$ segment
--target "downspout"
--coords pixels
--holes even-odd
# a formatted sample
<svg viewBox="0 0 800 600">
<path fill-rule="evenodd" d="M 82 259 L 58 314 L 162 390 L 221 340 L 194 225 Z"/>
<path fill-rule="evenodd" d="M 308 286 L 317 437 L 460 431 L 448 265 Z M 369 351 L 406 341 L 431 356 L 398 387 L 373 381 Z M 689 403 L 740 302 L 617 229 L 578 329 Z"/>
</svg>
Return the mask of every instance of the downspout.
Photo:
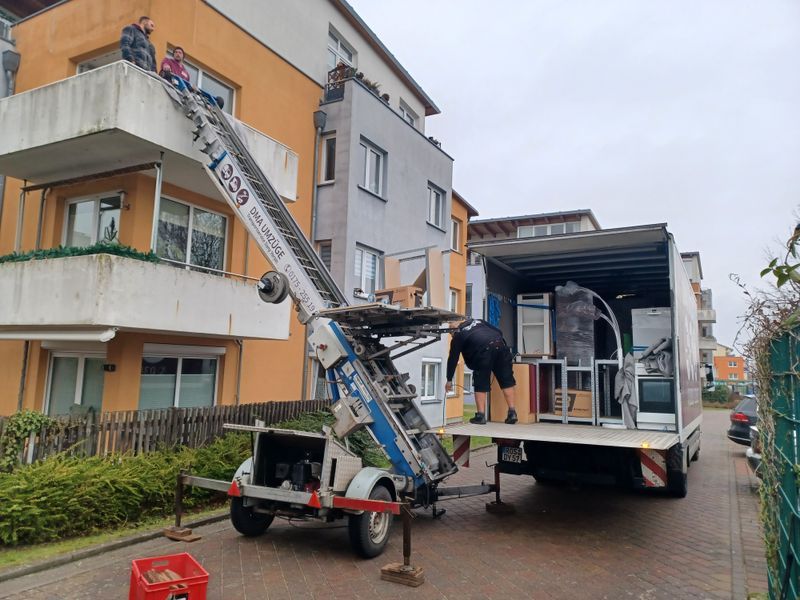
<svg viewBox="0 0 800 600">
<path fill-rule="evenodd" d="M 29 358 L 29 353 L 30 341 L 26 339 L 24 342 L 21 373 L 19 385 L 18 400 L 18 405 L 17 412 L 21 411 L 23 407 L 23 402 Z"/>
<path fill-rule="evenodd" d="M 25 187 L 27 184 L 27 180 L 26 180 L 21 190 L 20 189 L 17 222 L 15 235 L 14 252 L 19 253 L 21 250 L 22 232 L 24 221 L 25 195 L 26 197 Z"/>
<path fill-rule="evenodd" d="M 5 50 L 2 55 L 2 61 L 6 79 L 6 88 L 5 97 L 13 95 L 15 91 L 15 75 L 19 68 L 20 54 L 12 50 Z M 0 226 L 2 223 L 2 219 L 6 178 L 5 175 L 0 175 Z"/>
<path fill-rule="evenodd" d="M 237 370 L 236 382 L 235 403 L 237 407 L 240 403 L 241 378 L 242 374 L 243 354 L 243 339 L 236 339 L 235 342 L 238 347 Z"/>
<path fill-rule="evenodd" d="M 317 205 L 318 186 L 319 150 L 321 135 L 326 123 L 327 114 L 321 110 L 316 110 L 313 115 L 313 120 L 315 128 L 315 135 L 313 159 L 312 182 L 311 211 L 311 224 L 310 241 L 314 247 L 316 239 Z M 304 325 L 304 332 L 301 400 L 308 400 L 308 395 L 309 363 L 307 342 L 309 333 L 308 325 Z"/>
</svg>

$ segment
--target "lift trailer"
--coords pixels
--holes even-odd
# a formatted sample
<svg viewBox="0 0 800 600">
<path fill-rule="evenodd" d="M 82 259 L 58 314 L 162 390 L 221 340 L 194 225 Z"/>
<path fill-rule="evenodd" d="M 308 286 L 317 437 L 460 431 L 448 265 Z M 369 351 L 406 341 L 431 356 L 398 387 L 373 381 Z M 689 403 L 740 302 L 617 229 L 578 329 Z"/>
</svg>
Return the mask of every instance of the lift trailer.
<svg viewBox="0 0 800 600">
<path fill-rule="evenodd" d="M 499 484 L 444 488 L 440 483 L 458 469 L 413 402 L 417 394 L 406 373 L 398 373 L 392 360 L 436 341 L 448 330 L 448 322 L 462 319 L 460 315 L 436 308 L 400 308 L 379 304 L 348 306 L 345 297 L 237 133 L 232 124 L 211 96 L 173 77 L 185 115 L 195 123 L 194 137 L 210 160 L 204 169 L 274 268 L 258 282 L 258 293 L 264 302 L 279 303 L 291 296 L 301 322 L 309 327 L 309 345 L 324 368 L 334 403 L 331 408 L 336 419 L 333 429 L 316 434 L 256 426 L 226 425 L 226 429 L 251 432 L 254 455 L 240 466 L 231 482 L 181 475 L 178 486 L 189 485 L 225 492 L 231 497 L 231 522 L 243 536 L 261 535 L 276 517 L 329 521 L 348 516 L 351 542 L 356 553 L 369 558 L 381 553 L 388 539 L 393 515 L 401 512 L 401 502 L 413 507 L 431 507 L 434 518 L 445 512 L 435 507 L 440 498 L 495 492 L 499 501 Z M 339 441 L 364 427 L 389 459 L 391 470 L 363 466 L 360 458 Z"/>
</svg>

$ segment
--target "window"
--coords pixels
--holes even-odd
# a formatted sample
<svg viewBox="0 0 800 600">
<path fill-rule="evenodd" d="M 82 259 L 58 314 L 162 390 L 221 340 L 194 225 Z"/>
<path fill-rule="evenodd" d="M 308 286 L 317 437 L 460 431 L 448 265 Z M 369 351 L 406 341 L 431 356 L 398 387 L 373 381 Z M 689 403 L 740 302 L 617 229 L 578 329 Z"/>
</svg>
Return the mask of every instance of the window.
<svg viewBox="0 0 800 600">
<path fill-rule="evenodd" d="M 519 226 L 517 229 L 517 238 L 528 237 L 534 237 L 552 235 L 558 235 L 568 233 L 580 232 L 580 221 L 573 221 L 575 222 L 557 223 L 538 225 L 533 225 Z"/>
<path fill-rule="evenodd" d="M 437 400 L 437 394 L 439 387 L 439 376 L 441 360 L 423 359 L 421 366 L 421 387 L 420 400 Z"/>
<path fill-rule="evenodd" d="M 377 271 L 379 254 L 363 247 L 357 246 L 355 256 L 355 273 L 356 283 L 364 293 L 370 294 L 374 294 L 377 286 Z"/>
<path fill-rule="evenodd" d="M 404 120 L 412 126 L 416 126 L 416 124 L 418 117 L 408 106 L 406 103 L 401 100 L 399 106 L 399 111 Z"/>
<path fill-rule="evenodd" d="M 461 222 L 456 219 L 451 219 L 451 240 L 450 244 L 451 250 L 461 253 L 461 245 L 460 241 L 461 235 Z"/>
<path fill-rule="evenodd" d="M 76 72 L 79 74 L 90 71 L 109 64 L 122 60 L 122 54 L 120 49 L 116 49 L 106 53 L 86 60 L 78 64 Z"/>
<path fill-rule="evenodd" d="M 336 139 L 334 136 L 328 136 L 323 138 L 322 142 L 319 179 L 320 183 L 331 182 L 335 180 L 335 167 Z"/>
<path fill-rule="evenodd" d="M 360 144 L 361 151 L 362 171 L 363 176 L 361 180 L 361 185 L 366 189 L 377 195 L 381 196 L 383 192 L 383 174 L 385 153 L 363 141 Z"/>
<path fill-rule="evenodd" d="M 459 295 L 457 290 L 451 288 L 449 292 L 449 303 L 448 307 L 451 312 L 458 312 L 459 308 Z"/>
<path fill-rule="evenodd" d="M 472 284 L 467 282 L 465 292 L 465 314 L 468 318 L 472 316 Z"/>
<path fill-rule="evenodd" d="M 179 354 L 171 356 L 150 355 L 146 353 L 142 356 L 140 390 L 139 409 L 161 409 L 173 407 L 198 407 L 213 406 L 215 401 L 218 360 L 217 356 L 188 356 Z M 205 348 L 200 352 L 208 352 Z"/>
<path fill-rule="evenodd" d="M 331 260 L 332 244 L 330 240 L 326 240 L 318 243 L 317 247 L 317 251 L 319 256 L 326 268 L 330 271 L 331 267 Z"/>
<path fill-rule="evenodd" d="M 92 411 L 96 414 L 100 413 L 102 406 L 104 376 L 103 367 L 105 359 L 102 355 L 76 354 L 72 353 L 55 354 L 51 357 L 47 398 L 47 414 L 53 416 L 71 414 L 76 412 L 81 414 Z"/>
<path fill-rule="evenodd" d="M 227 220 L 225 216 L 165 198 L 161 198 L 160 206 L 156 250 L 156 254 L 163 258 L 189 266 L 202 267 L 219 270 L 224 270 Z"/>
<path fill-rule="evenodd" d="M 99 242 L 118 243 L 121 198 L 118 194 L 87 199 L 68 201 L 64 238 L 64 245 L 70 247 L 79 247 L 88 246 Z"/>
<path fill-rule="evenodd" d="M 428 212 L 427 219 L 429 223 L 439 228 L 443 228 L 443 219 L 444 195 L 441 190 L 429 184 L 428 187 Z"/>
<path fill-rule="evenodd" d="M 185 59 L 183 63 L 189 74 L 191 83 L 198 88 L 202 89 L 213 97 L 220 97 L 223 101 L 222 111 L 232 115 L 234 106 L 235 96 L 233 87 L 225 83 L 218 78 L 210 74 L 201 68 L 194 65 Z"/>
<path fill-rule="evenodd" d="M 728 361 L 728 366 L 734 368 L 736 368 L 738 365 L 739 364 L 735 361 Z"/>
<path fill-rule="evenodd" d="M 334 69 L 339 63 L 343 63 L 349 66 L 354 66 L 354 53 L 351 47 L 343 40 L 339 34 L 329 30 L 328 45 L 328 70 Z"/>
<path fill-rule="evenodd" d="M 463 378 L 463 389 L 464 393 L 473 393 L 473 374 L 470 372 L 465 372 Z"/>
<path fill-rule="evenodd" d="M 734 373 L 732 373 L 728 375 L 729 380 L 738 380 L 738 374 Z"/>
</svg>

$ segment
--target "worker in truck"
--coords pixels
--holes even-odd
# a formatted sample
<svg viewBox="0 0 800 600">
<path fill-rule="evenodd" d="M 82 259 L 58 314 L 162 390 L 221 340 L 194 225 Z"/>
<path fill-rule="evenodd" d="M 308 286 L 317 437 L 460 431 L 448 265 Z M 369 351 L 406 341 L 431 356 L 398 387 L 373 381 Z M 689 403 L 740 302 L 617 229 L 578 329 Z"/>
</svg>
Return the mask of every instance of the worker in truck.
<svg viewBox="0 0 800 600">
<path fill-rule="evenodd" d="M 512 366 L 512 354 L 504 339 L 501 331 L 482 320 L 468 319 L 455 324 L 455 332 L 451 334 L 451 343 L 447 366 L 447 376 L 446 391 L 450 392 L 453 387 L 452 381 L 460 355 L 463 354 L 466 365 L 473 370 L 473 381 L 475 393 L 476 415 L 469 422 L 475 424 L 486 424 L 486 406 L 487 394 L 490 390 L 490 375 L 494 374 L 503 393 L 508 407 L 507 417 L 504 423 L 513 424 L 518 421 L 515 406 L 515 382 Z"/>
</svg>

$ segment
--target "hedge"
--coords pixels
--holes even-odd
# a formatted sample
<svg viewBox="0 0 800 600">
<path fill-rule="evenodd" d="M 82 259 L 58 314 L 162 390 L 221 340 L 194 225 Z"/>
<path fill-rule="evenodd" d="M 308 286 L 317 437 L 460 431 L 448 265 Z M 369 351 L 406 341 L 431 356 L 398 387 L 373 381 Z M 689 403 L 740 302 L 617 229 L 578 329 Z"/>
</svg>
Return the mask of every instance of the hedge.
<svg viewBox="0 0 800 600">
<path fill-rule="evenodd" d="M 148 517 L 172 514 L 176 477 L 181 469 L 190 469 L 194 475 L 225 480 L 231 479 L 239 465 L 251 455 L 250 435 L 241 433 L 229 433 L 206 447 L 196 449 L 180 448 L 163 450 L 134 456 L 129 454 L 86 458 L 61 455 L 0 475 L 0 544 L 10 546 L 43 542 L 69 537 L 89 534 L 101 529 L 138 523 Z M 362 431 L 348 438 L 351 449 L 364 458 L 365 465 L 387 465 L 385 459 L 366 433 Z M 277 426 L 285 428 L 319 432 L 322 425 L 333 423 L 330 413 L 307 413 Z M 211 503 L 214 497 L 213 492 L 191 487 L 186 490 L 184 501 L 186 508 L 203 506 Z"/>
</svg>

